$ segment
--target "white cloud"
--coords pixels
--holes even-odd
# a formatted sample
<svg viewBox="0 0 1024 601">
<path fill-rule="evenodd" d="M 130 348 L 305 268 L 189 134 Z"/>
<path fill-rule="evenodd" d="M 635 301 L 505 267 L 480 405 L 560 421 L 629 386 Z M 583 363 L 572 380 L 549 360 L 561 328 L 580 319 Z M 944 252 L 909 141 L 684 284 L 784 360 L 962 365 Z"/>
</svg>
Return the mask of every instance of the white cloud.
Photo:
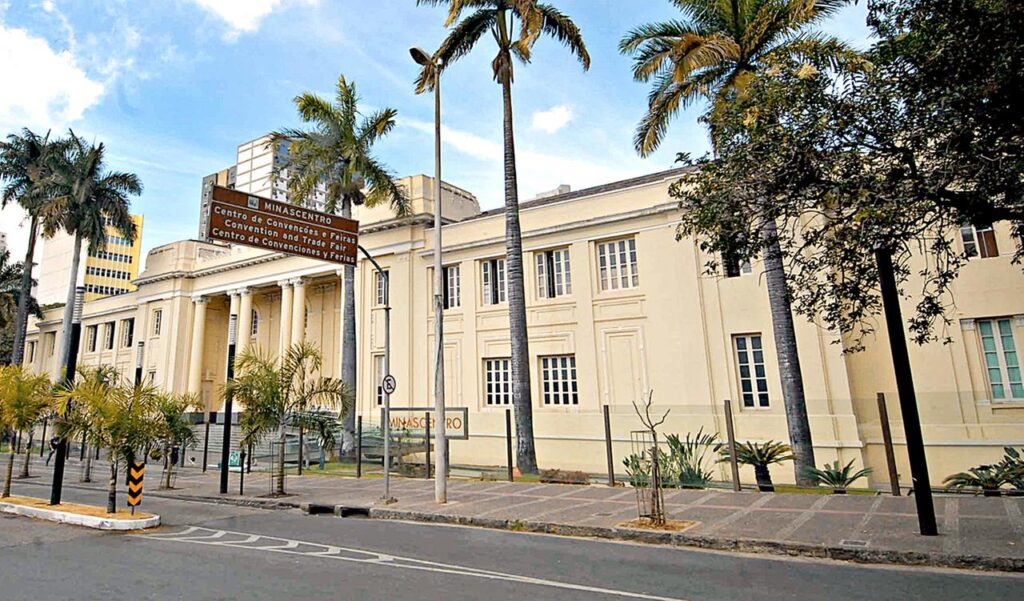
<svg viewBox="0 0 1024 601">
<path fill-rule="evenodd" d="M 68 51 L 55 52 L 44 39 L 32 36 L 26 30 L 6 28 L 0 25 L 0 81 L 4 82 L 4 92 L 0 96 L 0 130 L 5 131 L 20 127 L 60 130 L 82 117 L 86 110 L 98 103 L 104 92 L 104 85 L 92 79 L 76 62 L 74 55 Z"/>
<path fill-rule="evenodd" d="M 533 129 L 542 131 L 550 134 L 556 132 L 566 126 L 573 118 L 573 112 L 570 106 L 564 105 L 557 105 L 545 111 L 537 111 L 532 114 L 532 125 Z"/>
<path fill-rule="evenodd" d="M 224 35 L 225 41 L 232 41 L 238 38 L 242 33 L 252 33 L 258 30 L 264 17 L 276 10 L 298 2 L 310 5 L 318 4 L 320 0 L 192 0 L 195 4 L 224 21 L 230 28 Z"/>
</svg>

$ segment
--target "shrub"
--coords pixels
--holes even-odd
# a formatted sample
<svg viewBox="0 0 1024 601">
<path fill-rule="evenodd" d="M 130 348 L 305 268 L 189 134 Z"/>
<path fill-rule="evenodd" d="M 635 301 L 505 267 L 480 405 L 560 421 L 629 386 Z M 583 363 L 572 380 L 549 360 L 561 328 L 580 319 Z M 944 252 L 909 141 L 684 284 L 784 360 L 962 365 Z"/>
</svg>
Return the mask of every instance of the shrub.
<svg viewBox="0 0 1024 601">
<path fill-rule="evenodd" d="M 753 466 L 755 471 L 755 475 L 759 489 L 764 492 L 773 492 L 774 488 L 768 468 L 769 465 L 791 460 L 794 458 L 791 447 L 783 443 L 770 440 L 763 443 L 750 442 L 744 443 L 736 443 L 736 458 L 738 463 Z M 721 457 L 720 461 L 725 462 L 731 461 L 729 449 L 726 445 L 721 451 Z"/>
<path fill-rule="evenodd" d="M 669 449 L 665 474 L 669 483 L 673 481 L 680 486 L 706 487 L 712 481 L 713 473 L 706 466 L 708 452 L 717 453 L 722 447 L 721 443 L 717 442 L 718 434 L 705 434 L 702 427 L 692 438 L 689 432 L 683 440 L 677 434 L 669 434 L 666 438 Z"/>
<path fill-rule="evenodd" d="M 837 460 L 830 464 L 826 464 L 824 468 L 820 470 L 812 466 L 810 466 L 804 470 L 804 476 L 818 484 L 822 484 L 832 487 L 836 493 L 840 494 L 845 493 L 846 489 L 857 480 L 870 474 L 872 470 L 869 468 L 865 468 L 853 473 L 853 460 L 840 469 L 839 465 L 839 461 Z"/>
<path fill-rule="evenodd" d="M 1004 473 L 1005 482 L 1010 485 L 1019 490 L 1024 490 L 1024 458 L 1018 450 L 1011 447 L 1004 447 L 1004 457 L 1000 465 Z"/>
<path fill-rule="evenodd" d="M 965 472 L 956 473 L 947 477 L 944 482 L 947 488 L 953 488 L 961 490 L 967 488 L 976 488 L 981 490 L 985 496 L 998 496 L 1000 487 L 1006 480 L 1006 474 L 1000 463 L 993 465 L 983 465 L 971 468 Z"/>
</svg>

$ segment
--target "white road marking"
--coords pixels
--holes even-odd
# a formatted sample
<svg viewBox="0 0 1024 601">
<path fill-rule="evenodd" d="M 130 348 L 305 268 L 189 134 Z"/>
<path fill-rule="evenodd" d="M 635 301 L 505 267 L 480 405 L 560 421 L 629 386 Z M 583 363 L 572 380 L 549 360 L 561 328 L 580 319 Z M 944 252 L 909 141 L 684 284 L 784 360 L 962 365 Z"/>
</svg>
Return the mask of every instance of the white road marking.
<svg viewBox="0 0 1024 601">
<path fill-rule="evenodd" d="M 419 571 L 512 582 L 651 601 L 686 601 L 682 599 L 570 583 L 424 560 L 357 549 L 236 532 L 196 527 L 189 527 L 179 533 L 140 534 L 131 536 L 145 540 L 165 541 L 225 547 L 314 557 Z M 281 541 L 286 544 L 269 546 L 251 546 L 250 544 L 261 540 Z M 295 550 L 300 545 L 324 550 L 304 552 Z M 227 535 L 244 537 L 240 540 L 221 540 Z M 207 533 L 201 536 L 188 536 L 197 532 Z M 357 557 L 339 555 L 343 552 L 350 553 Z"/>
</svg>

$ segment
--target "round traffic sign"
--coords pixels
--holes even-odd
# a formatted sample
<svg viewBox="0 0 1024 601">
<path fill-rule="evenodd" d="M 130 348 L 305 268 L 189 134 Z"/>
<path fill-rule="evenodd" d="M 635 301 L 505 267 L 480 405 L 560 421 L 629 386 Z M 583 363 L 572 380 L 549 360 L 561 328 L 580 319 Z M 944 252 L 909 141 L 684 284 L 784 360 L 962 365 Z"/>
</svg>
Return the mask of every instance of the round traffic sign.
<svg viewBox="0 0 1024 601">
<path fill-rule="evenodd" d="M 382 379 L 381 386 L 384 392 L 389 395 L 394 393 L 396 389 L 396 380 L 392 375 L 388 374 Z"/>
</svg>

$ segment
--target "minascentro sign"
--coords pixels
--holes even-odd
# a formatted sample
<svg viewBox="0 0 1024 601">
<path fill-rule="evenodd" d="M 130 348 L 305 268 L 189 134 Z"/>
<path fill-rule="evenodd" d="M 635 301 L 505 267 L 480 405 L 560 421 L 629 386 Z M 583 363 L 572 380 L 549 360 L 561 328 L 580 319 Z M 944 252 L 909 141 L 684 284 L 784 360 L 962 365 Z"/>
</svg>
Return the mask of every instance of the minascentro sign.
<svg viewBox="0 0 1024 601">
<path fill-rule="evenodd" d="M 214 185 L 210 206 L 208 235 L 211 239 L 337 263 L 356 265 L 358 238 L 358 222 L 334 215 Z"/>
</svg>

